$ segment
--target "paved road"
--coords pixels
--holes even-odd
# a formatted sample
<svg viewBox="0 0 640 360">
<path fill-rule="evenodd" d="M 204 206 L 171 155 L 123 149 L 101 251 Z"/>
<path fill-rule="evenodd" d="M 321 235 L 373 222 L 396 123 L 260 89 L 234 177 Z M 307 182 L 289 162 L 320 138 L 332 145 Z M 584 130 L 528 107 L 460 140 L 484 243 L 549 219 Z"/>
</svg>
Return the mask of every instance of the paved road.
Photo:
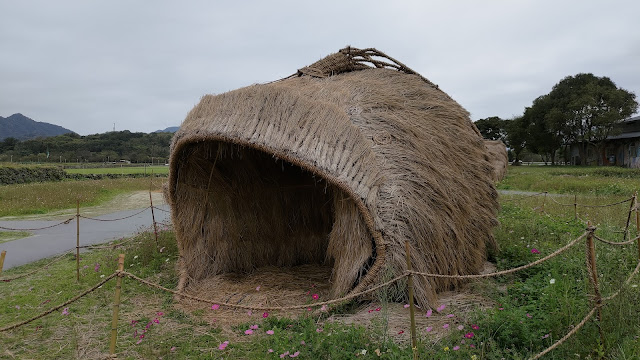
<svg viewBox="0 0 640 360">
<path fill-rule="evenodd" d="M 5 250 L 7 251 L 3 269 L 6 269 L 63 253 L 76 248 L 77 230 L 75 216 L 71 222 L 47 229 L 31 231 L 32 236 L 11 241 L 0 244 L 0 251 Z M 129 218 L 116 221 L 99 221 L 82 218 L 80 220 L 80 246 L 104 243 L 123 237 L 130 236 L 138 232 L 152 227 L 152 220 L 151 209 L 147 208 L 144 212 L 143 209 L 121 211 L 95 217 L 99 219 L 118 219 L 140 213 Z M 15 221 L 0 221 L 0 227 L 24 229 L 40 228 L 61 223 L 63 220 L 46 221 L 40 220 L 17 220 Z M 154 210 L 156 222 L 171 223 L 168 205 L 157 206 L 166 211 Z"/>
</svg>

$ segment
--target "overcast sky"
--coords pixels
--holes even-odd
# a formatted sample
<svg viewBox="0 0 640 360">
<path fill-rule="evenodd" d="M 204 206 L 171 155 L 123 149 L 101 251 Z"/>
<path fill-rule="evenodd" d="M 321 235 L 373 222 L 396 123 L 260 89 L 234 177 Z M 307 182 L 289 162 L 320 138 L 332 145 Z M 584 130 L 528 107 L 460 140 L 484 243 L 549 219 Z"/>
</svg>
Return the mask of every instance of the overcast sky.
<svg viewBox="0 0 640 360">
<path fill-rule="evenodd" d="M 20 113 L 35 120 L 57 124 L 83 135 L 104 132 L 115 129 L 147 132 L 179 125 L 202 95 L 220 93 L 253 84 L 279 79 L 347 45 L 376 48 L 397 59 L 437 84 L 470 112 L 472 120 L 494 116 L 509 118 L 522 114 L 535 98 L 546 93 L 564 77 L 583 72 L 610 77 L 618 86 L 640 95 L 640 1 L 541 0 L 391 1 L 146 1 L 27 1 L 0 0 L 0 117 Z"/>
</svg>

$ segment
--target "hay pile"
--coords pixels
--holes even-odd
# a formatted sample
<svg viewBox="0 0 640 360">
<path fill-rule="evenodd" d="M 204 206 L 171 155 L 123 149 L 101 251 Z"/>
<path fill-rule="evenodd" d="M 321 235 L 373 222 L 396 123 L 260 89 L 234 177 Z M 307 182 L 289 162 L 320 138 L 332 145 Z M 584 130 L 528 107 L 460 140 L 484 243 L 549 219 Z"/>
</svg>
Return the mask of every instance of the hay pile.
<svg viewBox="0 0 640 360">
<path fill-rule="evenodd" d="M 493 178 L 495 182 L 501 181 L 505 176 L 507 171 L 508 163 L 508 156 L 505 144 L 499 140 L 485 140 L 484 142 L 487 149 L 488 155 L 487 159 L 491 164 L 494 170 L 493 173 Z"/>
<path fill-rule="evenodd" d="M 167 193 L 181 257 L 179 290 L 188 290 L 206 279 L 224 273 L 251 273 L 264 266 L 289 267 L 307 264 L 331 267 L 331 296 L 362 290 L 390 275 L 400 274 L 406 269 L 405 242 L 409 240 L 414 270 L 446 274 L 474 274 L 482 269 L 487 247 L 495 246 L 491 229 L 496 225 L 497 193 L 493 184 L 493 168 L 489 162 L 483 140 L 464 109 L 435 85 L 389 57 L 378 60 L 383 54 L 375 50 L 346 48 L 280 81 L 247 87 L 218 95 L 206 95 L 188 115 L 173 139 Z M 416 278 L 416 301 L 423 306 L 435 301 L 437 292 L 450 289 L 459 284 L 457 280 Z"/>
</svg>

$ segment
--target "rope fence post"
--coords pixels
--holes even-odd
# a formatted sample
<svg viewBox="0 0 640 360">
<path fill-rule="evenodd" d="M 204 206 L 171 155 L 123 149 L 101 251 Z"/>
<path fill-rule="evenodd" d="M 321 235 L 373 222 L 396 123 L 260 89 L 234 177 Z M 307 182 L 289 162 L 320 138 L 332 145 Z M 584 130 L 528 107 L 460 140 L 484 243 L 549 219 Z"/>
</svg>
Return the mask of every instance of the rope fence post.
<svg viewBox="0 0 640 360">
<path fill-rule="evenodd" d="M 636 208 L 635 206 L 636 212 L 636 236 L 639 237 L 637 242 L 638 252 L 638 259 L 640 259 L 640 211 L 637 200 L 637 196 L 636 199 Z M 637 195 L 637 190 L 636 193 Z"/>
<path fill-rule="evenodd" d="M 76 227 L 77 231 L 76 244 L 76 263 L 77 267 L 76 271 L 77 275 L 77 282 L 79 282 L 80 278 L 79 270 L 80 268 L 80 258 L 79 254 L 80 244 L 80 220 L 79 203 L 79 199 L 77 199 L 77 205 L 76 222 L 77 226 Z"/>
<path fill-rule="evenodd" d="M 3 267 L 6 254 L 6 250 L 3 250 L 0 254 L 0 276 L 2 273 Z"/>
<path fill-rule="evenodd" d="M 120 254 L 118 261 L 118 274 L 115 293 L 115 297 L 113 311 L 112 323 L 111 327 L 110 350 L 110 354 L 113 355 L 115 354 L 115 350 L 117 337 L 117 331 L 118 317 L 120 305 L 120 300 L 122 280 L 123 276 L 122 273 L 124 269 L 124 254 Z"/>
<path fill-rule="evenodd" d="M 544 209 L 546 201 L 547 193 L 545 190 L 543 200 L 541 207 L 541 212 L 544 213 L 545 211 Z"/>
<path fill-rule="evenodd" d="M 152 198 L 152 194 L 151 189 L 149 193 L 151 212 L 152 216 L 152 220 L 154 229 L 155 241 L 156 245 L 156 249 L 159 247 L 158 242 L 157 224 L 155 220 L 154 209 Z"/>
<path fill-rule="evenodd" d="M 630 202 L 630 206 L 627 219 L 624 233 L 623 237 L 623 241 L 626 241 L 629 234 L 629 230 L 631 217 L 633 211 L 637 204 L 637 190 L 632 197 L 632 201 Z"/>
<path fill-rule="evenodd" d="M 602 317 L 602 311 L 601 307 L 602 303 L 602 299 L 599 287 L 596 260 L 595 245 L 593 239 L 596 228 L 588 222 L 587 230 L 589 231 L 587 237 L 587 255 L 586 259 L 587 265 L 590 275 L 590 280 L 594 289 L 594 301 L 597 308 L 597 312 L 596 316 L 597 320 L 597 324 L 599 331 L 601 344 L 604 348 L 604 336 L 601 325 Z"/>
<path fill-rule="evenodd" d="M 418 359 L 417 347 L 416 332 L 415 317 L 414 294 L 414 288 L 412 270 L 412 265 L 410 255 L 410 248 L 409 241 L 405 241 L 405 242 L 407 269 L 409 271 L 408 278 L 408 286 L 409 304 L 410 310 L 411 340 L 412 344 L 413 356 L 414 360 Z"/>
</svg>

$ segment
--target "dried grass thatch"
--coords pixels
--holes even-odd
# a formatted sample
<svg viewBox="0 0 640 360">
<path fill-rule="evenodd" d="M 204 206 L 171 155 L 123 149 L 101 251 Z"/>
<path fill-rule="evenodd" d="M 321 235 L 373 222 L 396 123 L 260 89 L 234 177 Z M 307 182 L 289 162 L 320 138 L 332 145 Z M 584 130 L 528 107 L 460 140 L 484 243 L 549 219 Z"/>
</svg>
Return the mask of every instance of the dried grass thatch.
<svg viewBox="0 0 640 360">
<path fill-rule="evenodd" d="M 508 165 L 508 157 L 507 150 L 505 145 L 502 141 L 498 140 L 485 140 L 484 142 L 488 152 L 488 160 L 494 168 L 493 175 L 494 181 L 497 182 L 501 180 L 505 177 L 507 171 Z"/>
<path fill-rule="evenodd" d="M 179 289 L 184 290 L 212 276 L 229 272 L 248 273 L 265 266 L 289 267 L 305 264 L 331 266 L 330 284 L 332 296 L 360 290 L 390 274 L 400 274 L 406 269 L 405 241 L 409 241 L 414 270 L 445 274 L 473 274 L 482 270 L 487 246 L 494 246 L 492 228 L 496 225 L 497 193 L 493 184 L 493 172 L 482 138 L 464 109 L 436 86 L 398 62 L 373 49 L 362 50 L 346 48 L 279 81 L 246 87 L 219 95 L 206 95 L 188 115 L 173 139 L 167 192 L 181 257 Z M 423 306 L 435 300 L 436 292 L 453 288 L 460 281 L 444 279 L 428 279 L 416 278 L 416 301 Z"/>
</svg>

